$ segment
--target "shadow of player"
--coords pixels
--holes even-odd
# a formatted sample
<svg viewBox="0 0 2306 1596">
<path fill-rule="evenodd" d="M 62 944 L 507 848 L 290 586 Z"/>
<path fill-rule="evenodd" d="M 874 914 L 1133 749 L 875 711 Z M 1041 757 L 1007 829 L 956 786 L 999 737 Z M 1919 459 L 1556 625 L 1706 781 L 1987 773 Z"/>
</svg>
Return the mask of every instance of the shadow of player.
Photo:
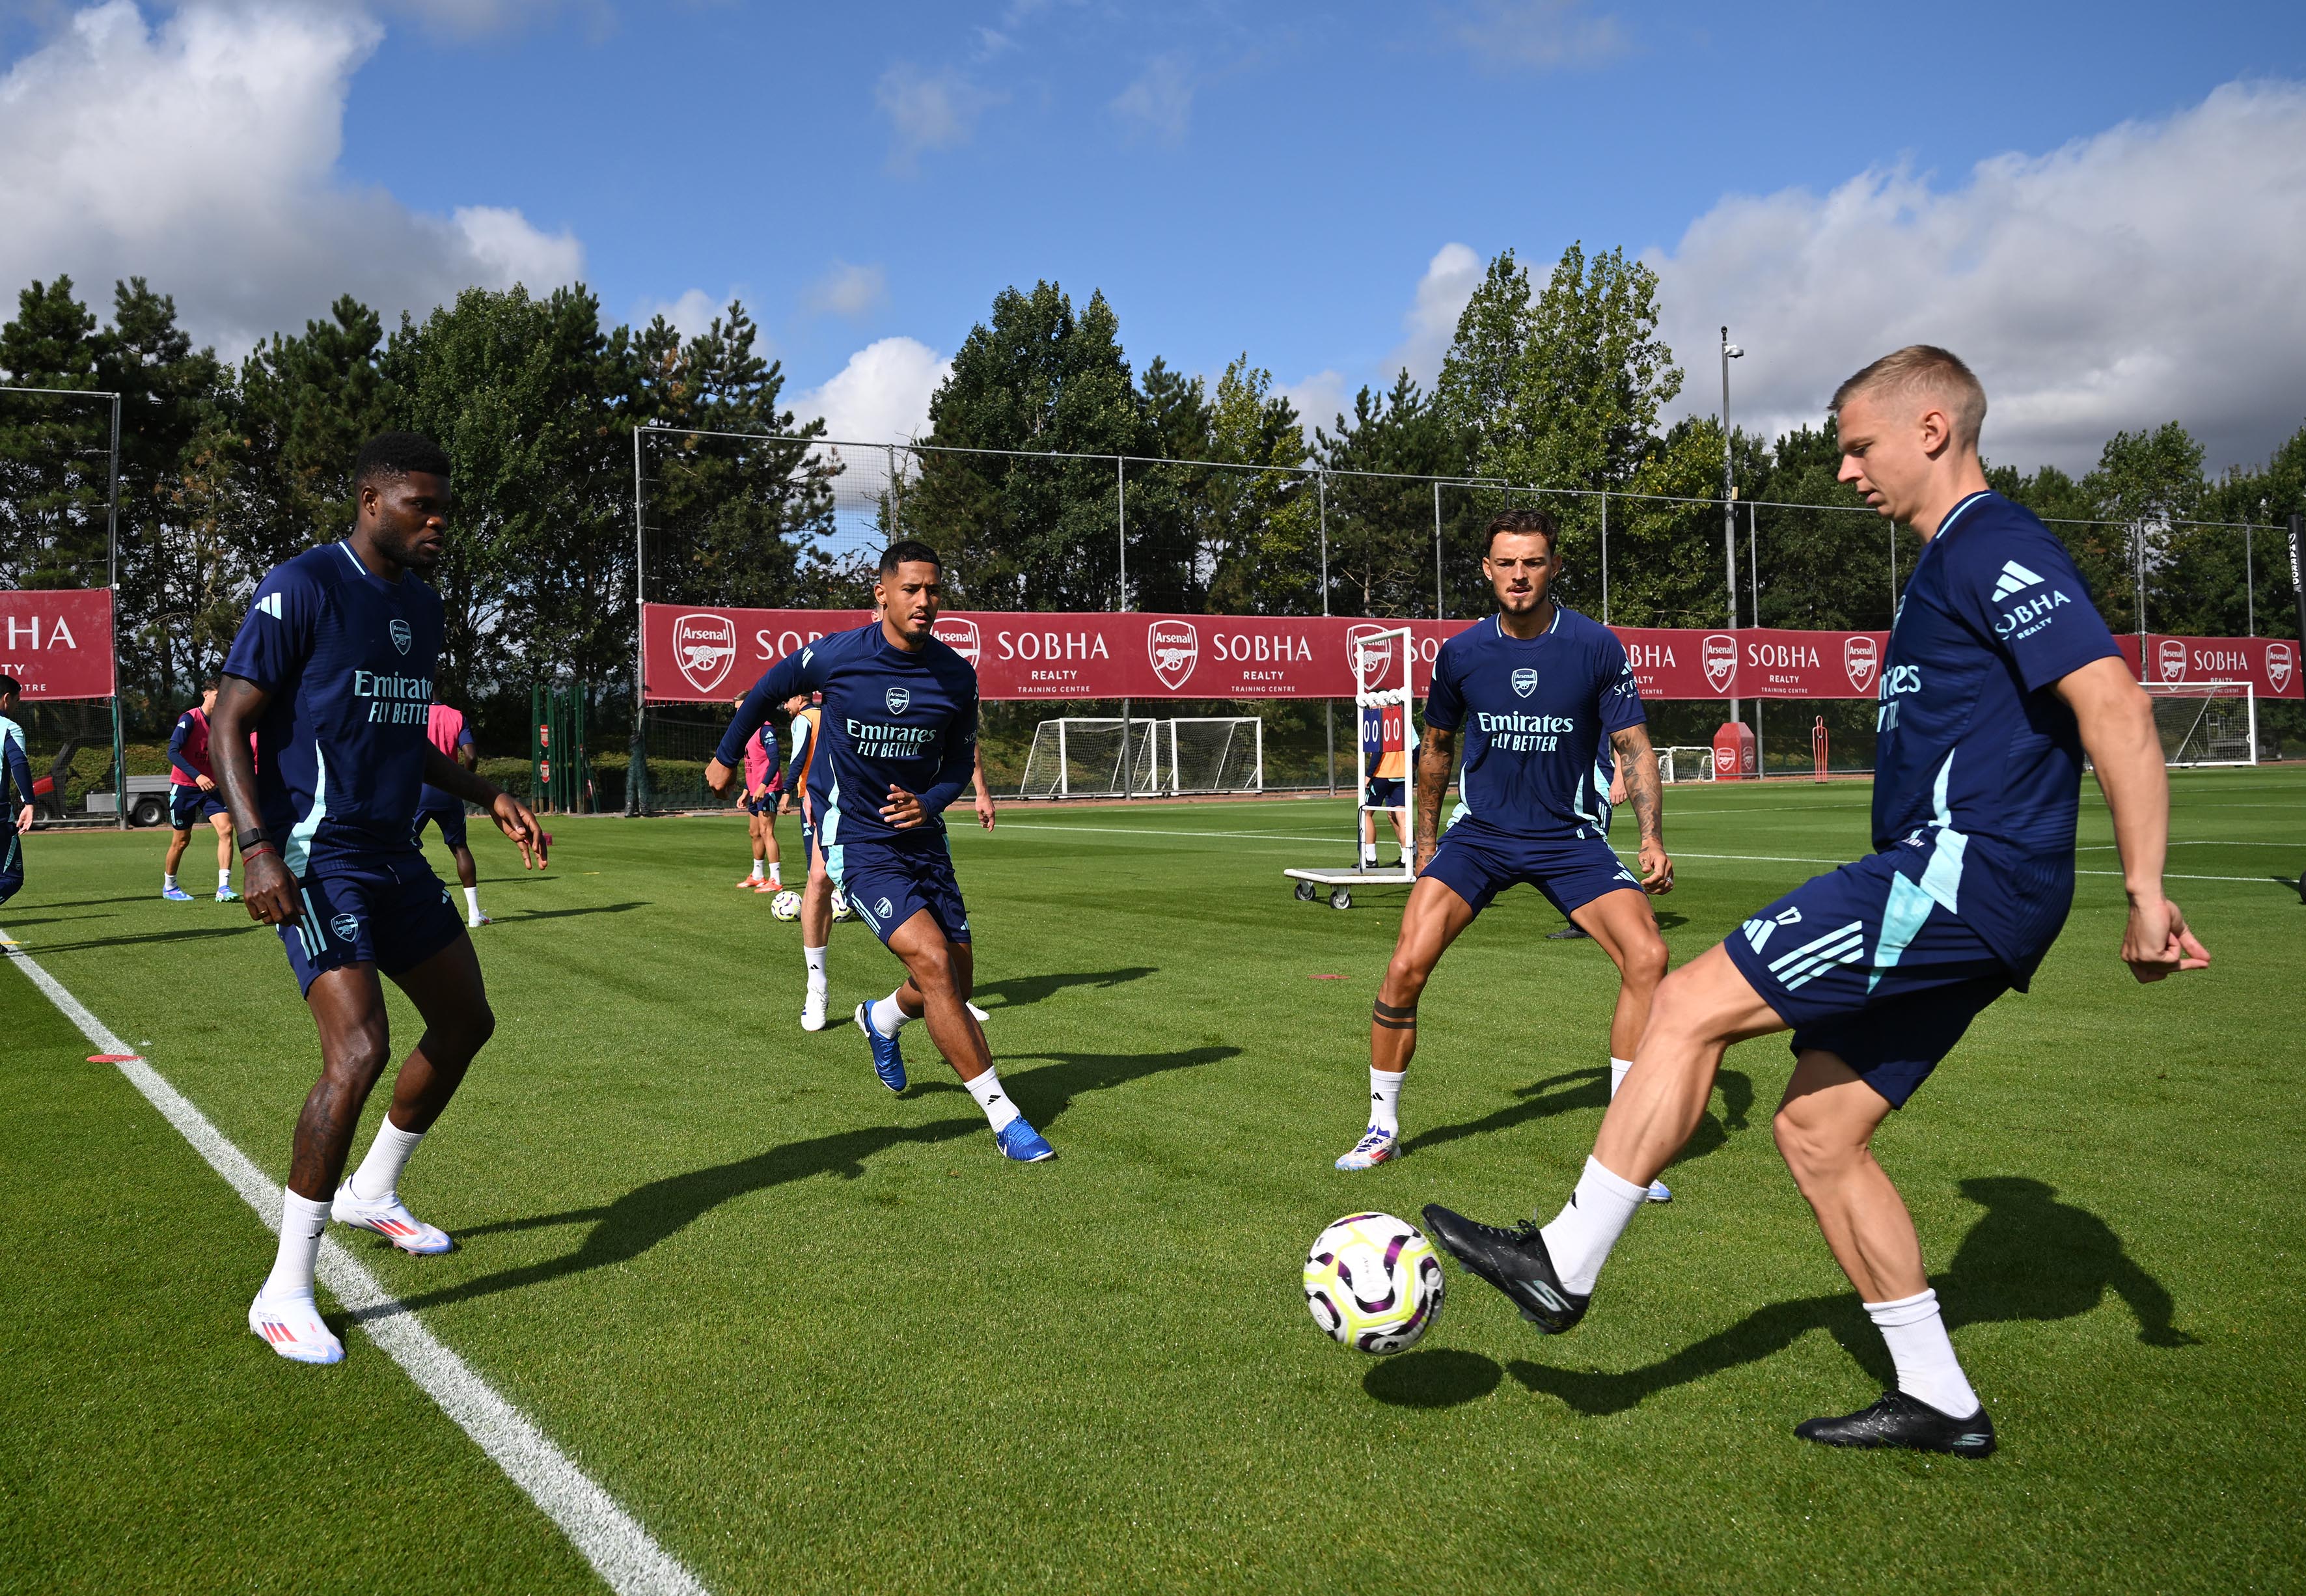
<svg viewBox="0 0 2306 1596">
<path fill-rule="evenodd" d="M 414 1311 L 532 1286 L 636 1259 L 722 1204 L 759 1191 L 824 1174 L 856 1180 L 874 1156 L 904 1145 L 932 1145 L 988 1133 L 981 1115 L 908 1126 L 872 1126 L 788 1144 L 747 1157 L 650 1182 L 604 1206 L 474 1226 L 461 1232 L 465 1239 L 489 1233 L 589 1223 L 593 1225 L 578 1246 L 566 1254 L 402 1300 L 405 1309 Z M 1160 1072 L 1215 1063 L 1238 1054 L 1236 1046 L 1205 1046 L 1175 1053 L 1127 1055 L 1045 1054 L 1055 1063 L 1018 1074 L 1011 1087 L 1020 1106 L 1037 1125 L 1046 1126 L 1063 1115 L 1077 1097 Z"/>
<path fill-rule="evenodd" d="M 1097 973 L 1055 974 L 1017 977 L 978 986 L 973 994 L 974 1000 L 986 1009 L 1020 1007 L 1040 1002 L 1062 991 L 1075 987 L 1104 990 L 1158 973 L 1154 967 L 1131 967 Z"/>
<path fill-rule="evenodd" d="M 2122 1299 L 2139 1324 L 2139 1340 L 2163 1348 L 2196 1344 L 2195 1338 L 2174 1327 L 2171 1293 L 2131 1258 L 2110 1225 L 2086 1209 L 2056 1200 L 2056 1190 L 2036 1179 L 1987 1176 L 1960 1182 L 1962 1194 L 1986 1210 L 1959 1246 L 1949 1268 L 1934 1280 L 1950 1329 L 1968 1324 L 2060 1320 L 2090 1312 L 2110 1290 Z M 1853 1291 L 1772 1304 L 1654 1363 L 1618 1373 L 1581 1372 L 1516 1360 L 1506 1370 L 1531 1391 L 1553 1395 L 1583 1413 L 1600 1415 L 1630 1409 L 1650 1395 L 1774 1355 L 1812 1330 L 1825 1330 L 1885 1387 L 1894 1384 L 1894 1370 Z"/>
<path fill-rule="evenodd" d="M 1583 1109 L 1605 1109 L 1608 1102 L 1608 1071 L 1605 1067 L 1567 1071 L 1516 1089 L 1519 1101 L 1474 1121 L 1433 1128 L 1411 1138 L 1403 1147 L 1405 1154 L 1467 1138 L 1499 1132 L 1526 1122 Z M 1724 1068 L 1718 1072 L 1716 1085 L 1722 1097 L 1722 1119 L 1708 1113 L 1673 1163 L 1678 1164 L 1702 1156 L 1724 1144 L 1730 1131 L 1746 1130 L 1755 1095 L 1751 1079 L 1738 1071 Z"/>
</svg>

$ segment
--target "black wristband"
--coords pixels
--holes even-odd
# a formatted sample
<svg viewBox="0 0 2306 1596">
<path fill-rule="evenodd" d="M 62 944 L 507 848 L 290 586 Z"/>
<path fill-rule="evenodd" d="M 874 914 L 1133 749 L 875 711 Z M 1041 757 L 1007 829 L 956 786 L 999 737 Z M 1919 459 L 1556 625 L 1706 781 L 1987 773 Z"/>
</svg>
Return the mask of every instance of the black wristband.
<svg viewBox="0 0 2306 1596">
<path fill-rule="evenodd" d="M 251 846 L 268 841 L 268 838 L 261 828 L 252 828 L 237 832 L 237 844 L 243 851 Z"/>
</svg>

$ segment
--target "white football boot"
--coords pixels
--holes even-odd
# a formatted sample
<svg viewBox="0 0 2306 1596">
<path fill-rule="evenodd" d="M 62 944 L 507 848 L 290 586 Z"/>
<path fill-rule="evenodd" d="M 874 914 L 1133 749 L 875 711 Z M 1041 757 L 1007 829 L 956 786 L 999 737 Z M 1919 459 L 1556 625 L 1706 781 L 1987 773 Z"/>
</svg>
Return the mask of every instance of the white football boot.
<svg viewBox="0 0 2306 1596">
<path fill-rule="evenodd" d="M 824 987 L 810 986 L 806 993 L 804 1009 L 800 1020 L 800 1028 L 807 1032 L 819 1032 L 825 1028 L 827 1022 L 827 992 Z"/>
<path fill-rule="evenodd" d="M 268 1341 L 277 1353 L 292 1361 L 312 1364 L 333 1364 L 344 1359 L 343 1344 L 322 1321 L 312 1295 L 273 1298 L 260 1290 L 247 1312 L 250 1331 Z"/>
<path fill-rule="evenodd" d="M 1370 1168 L 1399 1156 L 1398 1132 L 1386 1131 L 1371 1124 L 1352 1149 L 1336 1160 L 1335 1166 L 1339 1171 L 1357 1171 Z"/>
<path fill-rule="evenodd" d="M 438 1255 L 453 1250 L 453 1240 L 444 1232 L 416 1218 L 394 1193 L 376 1201 L 357 1199 L 347 1182 L 338 1187 L 332 1204 L 331 1216 L 334 1221 L 381 1234 L 401 1250 L 415 1256 Z"/>
</svg>

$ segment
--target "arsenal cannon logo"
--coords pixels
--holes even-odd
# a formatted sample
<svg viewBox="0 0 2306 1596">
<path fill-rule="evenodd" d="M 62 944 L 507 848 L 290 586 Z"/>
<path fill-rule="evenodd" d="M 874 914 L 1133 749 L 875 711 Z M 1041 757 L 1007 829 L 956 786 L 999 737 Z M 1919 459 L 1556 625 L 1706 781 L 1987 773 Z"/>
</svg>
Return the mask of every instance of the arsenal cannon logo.
<svg viewBox="0 0 2306 1596">
<path fill-rule="evenodd" d="M 1727 690 L 1737 671 L 1736 640 L 1729 635 L 1714 634 L 1704 637 L 1702 644 L 1701 662 L 1705 679 L 1713 691 L 1719 694 Z"/>
<path fill-rule="evenodd" d="M 1191 675 L 1198 660 L 1199 648 L 1197 630 L 1191 623 L 1165 619 L 1149 624 L 1147 634 L 1149 656 L 1156 677 L 1166 688 L 1175 692 Z"/>
<path fill-rule="evenodd" d="M 735 622 L 726 616 L 705 613 L 694 613 L 679 617 L 674 623 L 671 643 L 679 670 L 695 690 L 710 695 L 730 671 L 738 650 Z"/>
<path fill-rule="evenodd" d="M 1861 695 L 1871 695 L 1878 670 L 1879 656 L 1877 641 L 1871 635 L 1852 635 L 1845 639 L 1843 652 L 1845 671 L 1852 689 Z"/>
<path fill-rule="evenodd" d="M 970 619 L 939 619 L 933 627 L 933 634 L 936 639 L 954 650 L 972 668 L 978 667 L 981 653 L 981 641 L 978 624 Z"/>
<path fill-rule="evenodd" d="M 2161 679 L 2166 682 L 2177 682 L 2184 679 L 2187 674 L 2187 645 L 2183 640 L 2176 638 L 2163 638 L 2157 645 L 2157 661 Z"/>
</svg>

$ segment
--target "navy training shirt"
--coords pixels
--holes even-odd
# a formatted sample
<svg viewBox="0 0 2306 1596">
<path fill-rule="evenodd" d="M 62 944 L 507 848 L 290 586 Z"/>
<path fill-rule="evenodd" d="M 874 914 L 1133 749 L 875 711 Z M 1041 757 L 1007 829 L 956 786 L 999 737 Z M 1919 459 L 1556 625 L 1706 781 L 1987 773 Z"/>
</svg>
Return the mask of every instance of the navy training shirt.
<svg viewBox="0 0 2306 1596">
<path fill-rule="evenodd" d="M 1551 624 L 1535 638 L 1522 641 L 1507 634 L 1495 615 L 1448 639 L 1439 649 L 1425 713 L 1428 726 L 1465 735 L 1459 803 L 1452 822 L 1504 837 L 1542 840 L 1607 836 L 1610 774 L 1594 753 L 1610 734 L 1645 721 L 1644 713 L 1625 649 L 1612 631 L 1558 602 Z"/>
<path fill-rule="evenodd" d="M 1902 595 L 1878 687 L 1876 770 L 1871 824 L 1876 849 L 1909 846 L 1929 854 L 1920 885 L 1938 903 L 1964 920 L 2022 977 L 2029 977 L 2060 929 L 2071 900 L 2082 747 L 2076 718 L 2053 685 L 2077 669 L 2121 653 L 2064 546 L 2031 512 L 1991 491 L 1977 491 L 1955 505 L 1924 549 Z"/>
<path fill-rule="evenodd" d="M 427 731 L 436 665 L 444 636 L 443 608 L 437 593 L 411 571 L 389 585 L 363 566 L 346 541 L 309 550 L 267 573 L 229 653 L 223 670 L 269 691 L 271 699 L 258 726 L 258 807 L 290 874 L 302 880 L 346 866 L 420 856 L 412 836 L 429 740 Z"/>
<path fill-rule="evenodd" d="M 722 764 L 739 767 L 746 742 L 780 704 L 796 696 L 819 691 L 824 697 L 807 783 L 818 843 L 828 851 L 845 843 L 944 837 L 943 810 L 956 799 L 973 774 L 978 708 L 977 673 L 954 650 L 931 636 L 917 653 L 896 648 L 877 622 L 816 641 L 773 666 L 750 690 L 715 751 Z M 879 813 L 892 784 L 917 795 L 928 818 L 923 825 L 901 832 L 891 826 Z"/>
</svg>

